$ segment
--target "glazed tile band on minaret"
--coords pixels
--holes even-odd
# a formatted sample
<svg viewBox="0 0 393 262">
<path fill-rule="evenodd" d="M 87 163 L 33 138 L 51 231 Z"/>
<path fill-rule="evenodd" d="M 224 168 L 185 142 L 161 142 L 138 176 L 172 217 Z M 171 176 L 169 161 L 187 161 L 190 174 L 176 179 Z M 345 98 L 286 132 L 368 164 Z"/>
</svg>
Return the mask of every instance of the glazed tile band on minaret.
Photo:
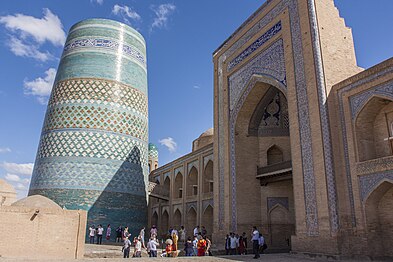
<svg viewBox="0 0 393 262">
<path fill-rule="evenodd" d="M 147 221 L 146 192 L 148 180 L 148 107 L 146 53 L 145 41 L 140 33 L 128 26 L 115 21 L 103 19 L 89 19 L 80 22 L 71 27 L 64 48 L 48 105 L 36 158 L 29 195 L 39 194 L 48 197 L 66 209 L 81 209 L 88 210 L 88 225 L 111 224 L 112 228 L 128 225 L 134 236 Z"/>
</svg>

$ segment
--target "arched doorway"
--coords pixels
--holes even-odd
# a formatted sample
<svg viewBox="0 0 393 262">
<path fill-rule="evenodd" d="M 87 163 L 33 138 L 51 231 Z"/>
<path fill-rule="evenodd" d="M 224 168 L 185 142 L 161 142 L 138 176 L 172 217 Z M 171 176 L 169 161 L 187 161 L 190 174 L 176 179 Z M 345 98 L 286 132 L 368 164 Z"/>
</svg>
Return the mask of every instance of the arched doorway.
<svg viewBox="0 0 393 262">
<path fill-rule="evenodd" d="M 198 173 L 197 169 L 193 166 L 190 171 L 187 178 L 187 197 L 197 196 L 198 192 Z"/>
<path fill-rule="evenodd" d="M 213 161 L 209 160 L 206 166 L 204 171 L 203 188 L 203 193 L 209 193 L 213 192 Z"/>
<path fill-rule="evenodd" d="M 269 212 L 269 217 L 268 215 L 269 223 L 269 231 L 270 239 L 269 244 L 272 249 L 289 250 L 290 248 L 291 228 L 287 228 L 291 226 L 290 221 L 289 214 L 288 210 L 284 207 L 280 205 L 275 205 Z"/>
<path fill-rule="evenodd" d="M 197 226 L 197 213 L 194 207 L 190 207 L 187 213 L 186 218 L 186 233 L 188 238 L 188 236 L 192 237 L 193 235 L 193 231 L 196 226 Z"/>
<path fill-rule="evenodd" d="M 358 161 L 364 161 L 389 156 L 393 154 L 393 130 L 391 130 L 393 119 L 393 102 L 389 99 L 378 97 L 372 97 L 364 106 L 357 116 L 355 124 Z"/>
<path fill-rule="evenodd" d="M 174 229 L 180 230 L 178 229 L 180 229 L 182 216 L 180 211 L 178 210 L 180 209 L 176 209 L 176 210 L 173 217 L 173 225 Z"/>
<path fill-rule="evenodd" d="M 165 192 L 168 192 L 169 194 L 169 198 L 170 196 L 170 179 L 168 175 L 164 180 L 164 185 L 163 185 Z"/>
<path fill-rule="evenodd" d="M 208 205 L 204 211 L 203 215 L 202 216 L 202 222 L 201 226 L 205 226 L 206 230 L 207 230 L 207 236 L 211 237 L 209 238 L 211 239 L 213 231 L 213 207 L 210 205 Z"/>
<path fill-rule="evenodd" d="M 370 249 L 370 253 L 375 252 L 372 256 L 393 256 L 393 211 L 393 181 L 384 181 L 370 194 L 365 203 L 365 210 L 367 227 L 368 241 Z"/>
<path fill-rule="evenodd" d="M 162 214 L 161 221 L 161 228 L 159 230 L 161 234 L 162 237 L 166 237 L 169 233 L 168 234 L 169 226 L 169 215 L 167 211 L 168 210 L 164 210 Z"/>
<path fill-rule="evenodd" d="M 173 198 L 182 198 L 183 196 L 183 176 L 181 172 L 179 172 L 175 175 L 174 190 L 174 194 Z"/>
<path fill-rule="evenodd" d="M 152 225 L 158 226 L 158 215 L 156 211 L 154 211 L 152 217 L 151 222 L 151 226 L 154 226 Z"/>
<path fill-rule="evenodd" d="M 239 109 L 232 114 L 231 119 L 234 129 L 234 156 L 236 183 L 237 232 L 248 232 L 253 225 L 257 226 L 266 239 L 267 243 L 273 243 L 272 234 L 276 234 L 278 228 L 284 224 L 280 234 L 286 238 L 274 242 L 279 250 L 288 251 L 287 239 L 294 233 L 295 224 L 292 172 L 289 115 L 288 104 L 284 89 L 262 82 L 257 82 L 250 90 L 248 94 L 243 94 L 242 104 L 235 107 Z M 272 209 L 275 205 L 281 203 L 286 210 L 285 224 L 277 213 L 284 211 L 280 209 Z"/>
</svg>

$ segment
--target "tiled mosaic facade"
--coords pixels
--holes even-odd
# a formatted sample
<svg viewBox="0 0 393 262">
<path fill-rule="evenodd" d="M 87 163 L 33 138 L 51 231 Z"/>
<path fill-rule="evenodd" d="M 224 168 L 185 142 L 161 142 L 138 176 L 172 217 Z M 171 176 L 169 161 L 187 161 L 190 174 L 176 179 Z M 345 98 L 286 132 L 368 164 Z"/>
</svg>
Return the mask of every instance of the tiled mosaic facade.
<svg viewBox="0 0 393 262">
<path fill-rule="evenodd" d="M 120 23 L 103 19 L 89 19 L 72 26 L 66 42 L 49 102 L 43 127 L 32 178 L 29 194 L 41 194 L 48 197 L 67 209 L 88 209 L 88 224 L 111 224 L 115 227 L 129 225 L 131 233 L 135 234 L 147 223 L 146 190 L 148 183 L 148 115 L 147 92 L 146 53 L 143 37 L 133 29 Z"/>
</svg>

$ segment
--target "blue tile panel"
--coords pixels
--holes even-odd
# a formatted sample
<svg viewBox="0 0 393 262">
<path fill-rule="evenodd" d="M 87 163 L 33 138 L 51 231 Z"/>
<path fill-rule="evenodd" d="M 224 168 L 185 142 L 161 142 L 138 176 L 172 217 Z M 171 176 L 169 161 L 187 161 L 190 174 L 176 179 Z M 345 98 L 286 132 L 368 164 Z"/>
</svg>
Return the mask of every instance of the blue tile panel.
<svg viewBox="0 0 393 262">
<path fill-rule="evenodd" d="M 158 150 L 156 146 L 157 145 L 155 145 L 151 143 L 149 143 L 148 148 L 149 159 L 150 158 L 159 160 L 158 159 Z"/>
<path fill-rule="evenodd" d="M 146 192 L 148 177 L 148 113 L 146 52 L 145 43 L 141 35 L 133 29 L 118 22 L 102 19 L 89 19 L 73 26 L 67 39 L 51 95 L 48 104 L 32 177 L 29 195 L 40 194 L 48 197 L 67 209 L 81 209 L 88 210 L 88 224 L 111 224 L 115 227 L 128 224 L 135 233 L 146 223 Z"/>
</svg>

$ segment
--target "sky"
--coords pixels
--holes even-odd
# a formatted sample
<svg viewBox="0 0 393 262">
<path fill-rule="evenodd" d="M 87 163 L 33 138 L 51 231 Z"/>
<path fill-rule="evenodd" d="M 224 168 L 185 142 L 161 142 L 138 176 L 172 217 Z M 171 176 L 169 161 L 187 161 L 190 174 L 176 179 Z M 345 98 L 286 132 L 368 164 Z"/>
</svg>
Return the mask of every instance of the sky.
<svg viewBox="0 0 393 262">
<path fill-rule="evenodd" d="M 191 143 L 203 132 L 213 126 L 213 70 L 212 53 L 265 1 L 259 0 L 127 0 L 37 0 L 33 1 L 17 0 L 1 0 L 0 12 L 0 176 L 16 187 L 19 198 L 26 196 L 31 176 L 47 103 L 67 33 L 71 26 L 79 21 L 89 18 L 108 18 L 128 24 L 138 30 L 145 38 L 147 46 L 148 84 L 149 94 L 149 142 L 156 144 L 159 151 L 159 164 L 163 165 L 191 151 Z M 393 0 L 336 0 L 335 3 L 347 25 L 352 28 L 358 65 L 364 68 L 368 68 L 393 56 L 393 20 L 391 16 Z"/>
</svg>

